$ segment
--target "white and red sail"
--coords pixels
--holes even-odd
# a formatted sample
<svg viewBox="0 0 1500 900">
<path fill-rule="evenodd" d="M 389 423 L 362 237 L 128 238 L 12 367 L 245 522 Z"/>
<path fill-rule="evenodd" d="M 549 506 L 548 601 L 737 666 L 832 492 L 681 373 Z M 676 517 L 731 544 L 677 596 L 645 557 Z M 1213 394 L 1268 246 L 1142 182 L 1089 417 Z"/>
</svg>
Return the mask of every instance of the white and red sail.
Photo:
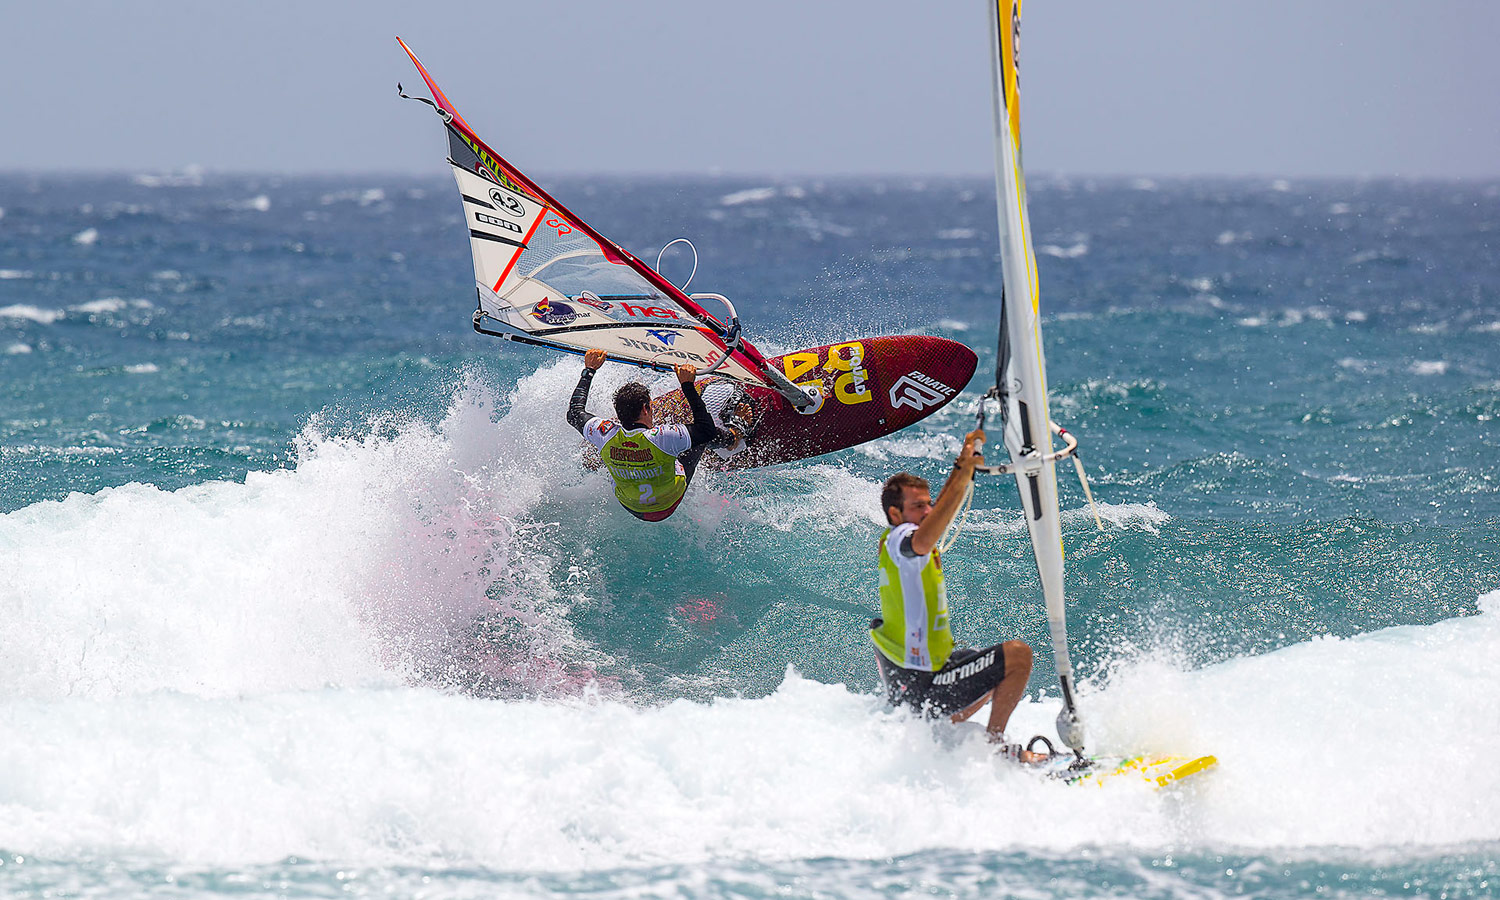
<svg viewBox="0 0 1500 900">
<path fill-rule="evenodd" d="M 611 359 L 661 369 L 687 362 L 701 369 L 716 367 L 721 375 L 784 392 L 789 386 L 748 341 L 731 346 L 730 328 L 646 264 L 590 227 L 485 144 L 462 118 L 407 45 L 397 38 L 422 76 L 445 123 L 449 141 L 449 161 L 458 186 L 469 231 L 478 298 L 475 327 L 492 334 L 576 353 L 602 348 Z M 493 323 L 503 330 L 490 332 L 481 323 Z"/>
</svg>

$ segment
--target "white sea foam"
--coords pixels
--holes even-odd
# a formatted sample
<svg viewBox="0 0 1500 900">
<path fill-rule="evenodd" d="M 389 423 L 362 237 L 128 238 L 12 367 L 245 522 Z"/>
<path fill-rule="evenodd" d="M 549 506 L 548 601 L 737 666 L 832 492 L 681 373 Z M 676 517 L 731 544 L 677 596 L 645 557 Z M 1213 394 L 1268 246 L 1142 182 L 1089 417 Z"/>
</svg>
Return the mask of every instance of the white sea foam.
<svg viewBox="0 0 1500 900">
<path fill-rule="evenodd" d="M 41 324 L 51 324 L 64 317 L 64 310 L 46 309 L 27 304 L 16 304 L 0 308 L 0 318 L 26 319 Z"/>
<path fill-rule="evenodd" d="M 1137 530 L 1159 535 L 1159 527 L 1173 517 L 1158 508 L 1154 502 L 1121 504 L 1097 503 L 1097 513 L 1107 529 Z M 962 530 L 978 535 L 1009 536 L 1026 535 L 1027 529 L 1023 515 L 1019 510 L 1008 508 L 976 508 L 971 510 Z M 1093 511 L 1085 504 L 1075 507 L 1065 508 L 1060 511 L 1060 519 L 1065 529 L 1084 529 L 1092 532 L 1096 527 Z"/>
<path fill-rule="evenodd" d="M 482 615 L 511 615 L 534 629 L 510 658 L 488 660 L 518 683 L 545 686 L 571 676 L 557 660 L 568 636 L 535 619 L 536 604 L 549 602 L 546 556 L 532 552 L 518 560 L 527 527 L 515 518 L 577 473 L 577 461 L 535 445 L 549 429 L 533 409 L 528 424 L 495 422 L 496 398 L 480 384 L 460 390 L 446 418 L 437 427 L 391 419 L 360 439 L 326 435 L 316 421 L 306 428 L 295 469 L 250 473 L 244 483 L 215 482 L 168 492 L 139 483 L 35 505 L 0 517 L 7 570 L 0 592 L 0 644 L 7 648 L 0 670 L 0 695 L 11 697 L 110 697 L 162 690 L 212 697 L 267 691 L 393 684 L 445 657 L 435 649 Z M 534 404 L 535 377 L 521 380 L 519 405 Z M 86 565 L 58 566 L 79 547 L 89 547 Z"/>
<path fill-rule="evenodd" d="M 386 198 L 384 190 L 380 188 L 369 188 L 365 189 L 348 189 L 324 194 L 320 196 L 320 204 L 325 206 L 342 203 L 354 203 L 362 207 L 374 206 L 385 202 Z"/>
<path fill-rule="evenodd" d="M 733 206 L 766 201 L 775 197 L 777 193 L 776 187 L 758 187 L 739 191 L 728 194 L 720 198 L 720 204 L 726 206 Z"/>
<path fill-rule="evenodd" d="M 788 220 L 789 225 L 805 230 L 813 240 L 822 240 L 827 233 L 840 237 L 849 237 L 856 233 L 854 228 L 836 223 L 829 220 L 817 218 L 805 209 L 799 209 L 795 217 Z M 936 251 L 935 256 L 945 252 L 952 252 L 963 256 L 971 251 L 961 250 L 955 251 Z"/>
<path fill-rule="evenodd" d="M 0 269 L 0 280 L 29 279 L 35 277 L 31 271 L 12 269 Z"/>
<path fill-rule="evenodd" d="M 939 739 L 945 730 L 887 710 L 877 698 L 789 674 L 771 697 L 639 708 L 616 702 L 487 701 L 415 688 L 321 688 L 212 698 L 177 692 L 141 694 L 109 702 L 73 696 L 46 703 L 14 698 L 0 703 L 0 785 L 8 799 L 0 840 L 11 851 L 57 856 L 103 850 L 159 853 L 184 862 L 252 863 L 292 857 L 386 864 L 439 860 L 560 871 L 660 864 L 694 865 L 712 859 L 889 858 L 930 848 L 1058 852 L 1105 846 L 1159 849 L 1443 846 L 1496 839 L 1493 806 L 1500 801 L 1500 773 L 1488 751 L 1500 734 L 1500 594 L 1491 594 L 1479 616 L 1337 640 L 1323 639 L 1197 671 L 1185 671 L 1165 652 L 1121 660 L 1106 686 L 1084 685 L 1080 701 L 1096 750 L 1216 754 L 1218 769 L 1165 794 L 1125 780 L 1097 789 L 1052 783 L 998 762 L 979 738 Z M 1050 733 L 1057 702 L 1027 700 L 1012 719 L 1012 734 Z"/>
<path fill-rule="evenodd" d="M 159 367 L 154 363 L 131 364 L 124 366 L 123 371 L 128 374 L 153 374 L 160 371 Z"/>
<path fill-rule="evenodd" d="M 149 188 L 174 187 L 197 187 L 203 184 L 204 167 L 197 165 L 188 165 L 178 172 L 165 174 L 138 174 L 133 177 L 134 184 Z"/>
<path fill-rule="evenodd" d="M 90 246 L 97 242 L 99 235 L 98 229 L 90 227 L 83 230 L 75 234 L 72 239 L 74 243 L 83 246 Z"/>
<path fill-rule="evenodd" d="M 1450 365 L 1447 361 L 1439 361 L 1420 360 L 1412 362 L 1408 370 L 1413 374 L 1422 376 L 1441 375 L 1446 373 Z"/>
<path fill-rule="evenodd" d="M 1106 525 L 1125 530 L 1137 529 L 1159 535 L 1159 527 L 1172 519 L 1171 515 L 1159 508 L 1153 500 L 1145 503 L 1128 503 L 1122 504 L 1096 503 L 1098 516 Z M 1061 519 L 1065 527 L 1094 527 L 1094 511 L 1086 505 L 1076 508 L 1062 510 Z"/>
<path fill-rule="evenodd" d="M 1052 244 L 1047 244 L 1037 248 L 1037 252 L 1058 258 L 1069 259 L 1077 258 L 1087 255 L 1090 246 L 1084 242 L 1078 242 L 1065 247 Z"/>
<path fill-rule="evenodd" d="M 1500 773 L 1489 752 L 1500 731 L 1500 591 L 1480 598 L 1481 614 L 1424 627 L 1397 627 L 1348 639 L 1323 638 L 1258 657 L 1238 659 L 1200 672 L 1179 672 L 1172 666 L 1140 662 L 1127 666 L 1104 693 L 1094 721 L 1101 745 L 1214 752 L 1221 768 L 1204 783 L 1194 818 L 1203 835 L 1221 843 L 1258 847 L 1335 845 L 1365 847 L 1457 844 L 1498 838 L 1493 806 L 1500 801 Z"/>
<path fill-rule="evenodd" d="M 785 532 L 808 529 L 824 532 L 843 532 L 861 525 L 883 526 L 885 521 L 879 509 L 880 483 L 851 473 L 839 466 L 828 464 L 812 464 L 793 468 L 779 469 L 761 475 L 760 489 L 741 501 L 744 514 L 753 521 Z"/>
<path fill-rule="evenodd" d="M 33 348 L 27 344 L 19 342 L 15 342 L 8 345 L 5 350 L 5 355 L 21 355 L 33 353 Z"/>
<path fill-rule="evenodd" d="M 870 458 L 885 461 L 893 457 L 908 459 L 952 460 L 962 446 L 962 442 L 956 435 L 946 432 L 928 432 L 910 430 L 856 446 L 857 451 Z"/>
<path fill-rule="evenodd" d="M 141 298 L 104 297 L 68 307 L 67 313 L 74 313 L 89 317 L 100 316 L 110 317 L 129 309 L 150 309 L 155 307 L 149 300 Z"/>
<path fill-rule="evenodd" d="M 232 202 L 228 205 L 231 209 L 251 211 L 266 212 L 270 210 L 272 204 L 270 199 L 266 194 L 261 194 L 254 197 L 241 201 Z"/>
<path fill-rule="evenodd" d="M 116 297 L 108 297 L 87 302 L 70 307 L 70 310 L 86 314 L 112 313 L 121 311 L 132 305 L 131 301 Z M 148 301 L 136 301 L 141 304 L 150 305 Z"/>
<path fill-rule="evenodd" d="M 120 455 L 121 450 L 115 447 L 82 446 L 56 447 L 31 444 L 0 447 L 0 455 L 16 457 L 27 457 L 98 458 Z"/>
<path fill-rule="evenodd" d="M 380 866 L 435 863 L 568 872 L 733 859 L 894 858 L 932 848 L 1085 853 L 1101 847 L 1179 849 L 1439 847 L 1495 839 L 1500 770 L 1490 761 L 1500 730 L 1500 592 L 1481 598 L 1479 616 L 1308 643 L 1191 672 L 1166 652 L 1122 651 L 1107 681 L 1080 687 L 1095 750 L 1217 754 L 1219 769 L 1166 794 L 1124 780 L 1099 789 L 1051 783 L 997 761 L 984 743 L 888 710 L 878 698 L 789 674 L 770 697 L 647 707 L 601 693 L 563 691 L 574 638 L 553 590 L 544 518 L 549 503 L 614 512 L 599 475 L 577 475 L 576 436 L 557 416 L 557 399 L 576 378 L 576 362 L 565 359 L 519 381 L 508 399 L 468 377 L 437 425 L 390 417 L 361 436 L 337 436 L 315 422 L 302 434 L 295 467 L 168 492 L 138 484 L 36 504 L 0 517 L 0 799 L 0 848 L 59 859 L 158 855 L 186 865 L 325 860 Z M 877 483 L 824 463 L 767 470 L 741 507 L 752 521 L 786 524 L 814 553 L 830 545 L 810 535 L 878 529 Z M 441 690 L 421 674 L 472 617 L 503 612 L 520 624 L 517 650 L 491 662 L 548 699 L 487 700 Z M 1056 701 L 1024 701 L 1012 721 L 1011 734 L 1051 733 Z M 1148 503 L 1104 507 L 1109 522 L 1153 529 L 1167 516 Z M 680 543 L 686 509 L 655 533 Z M 987 523 L 1025 533 L 1019 515 Z M 606 370 L 599 395 L 623 376 Z"/>
<path fill-rule="evenodd" d="M 1319 307 L 1288 308 L 1281 310 L 1275 324 L 1281 327 L 1296 326 L 1308 321 L 1331 323 L 1335 314 L 1330 308 L 1318 306 Z M 1268 316 L 1251 316 L 1238 319 L 1237 324 L 1248 327 L 1263 327 L 1272 323 Z"/>
<path fill-rule="evenodd" d="M 954 228 L 944 229 L 937 232 L 938 239 L 945 240 L 970 240 L 977 237 L 978 233 L 977 229 L 964 227 Z"/>
</svg>

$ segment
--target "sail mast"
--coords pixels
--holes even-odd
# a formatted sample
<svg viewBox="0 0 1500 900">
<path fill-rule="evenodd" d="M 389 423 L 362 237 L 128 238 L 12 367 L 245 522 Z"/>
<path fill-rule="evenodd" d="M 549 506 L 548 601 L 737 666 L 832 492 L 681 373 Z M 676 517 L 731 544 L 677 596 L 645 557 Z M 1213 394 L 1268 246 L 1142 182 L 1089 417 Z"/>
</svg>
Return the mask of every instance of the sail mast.
<svg viewBox="0 0 1500 900">
<path fill-rule="evenodd" d="M 1058 718 L 1059 737 L 1075 751 L 1082 751 L 1084 738 L 1073 695 L 1073 678 L 1068 648 L 1064 588 L 1063 551 L 1056 483 L 1053 432 L 1047 401 L 1035 257 L 1027 208 L 1020 139 L 1018 46 L 1021 0 L 991 0 L 989 7 L 993 78 L 997 201 L 1003 281 L 996 391 L 1002 405 L 1005 443 L 1012 462 L 1003 469 L 1014 472 L 1042 584 L 1056 667 L 1065 705 Z"/>
</svg>

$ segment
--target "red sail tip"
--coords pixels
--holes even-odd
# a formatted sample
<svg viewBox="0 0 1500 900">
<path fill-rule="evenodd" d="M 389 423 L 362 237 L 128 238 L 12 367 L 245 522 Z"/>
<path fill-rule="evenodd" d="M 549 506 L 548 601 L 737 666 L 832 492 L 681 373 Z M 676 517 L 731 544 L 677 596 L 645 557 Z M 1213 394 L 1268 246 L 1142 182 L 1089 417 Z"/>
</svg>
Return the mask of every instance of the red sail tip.
<svg viewBox="0 0 1500 900">
<path fill-rule="evenodd" d="M 424 80 L 433 99 L 440 108 L 451 115 L 466 130 L 472 130 L 458 113 L 451 103 L 410 48 L 398 35 L 396 39 L 398 43 L 406 53 Z"/>
</svg>

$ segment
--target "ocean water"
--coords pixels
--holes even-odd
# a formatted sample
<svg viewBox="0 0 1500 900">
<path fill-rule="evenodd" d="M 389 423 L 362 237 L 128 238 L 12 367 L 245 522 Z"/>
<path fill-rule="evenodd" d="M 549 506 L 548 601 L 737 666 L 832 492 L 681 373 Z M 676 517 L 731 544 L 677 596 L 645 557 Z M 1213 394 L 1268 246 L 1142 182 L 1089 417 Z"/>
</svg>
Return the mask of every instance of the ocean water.
<svg viewBox="0 0 1500 900">
<path fill-rule="evenodd" d="M 562 417 L 579 363 L 473 334 L 471 272 L 459 205 L 446 178 L 295 178 L 185 174 L 0 177 L 0 895 L 11 897 L 1107 897 L 1496 896 L 1500 873 L 1500 182 L 1032 179 L 1053 415 L 1079 437 L 1105 527 L 1097 530 L 1074 480 L 1061 473 L 1072 645 L 1094 748 L 1217 754 L 1219 769 L 1165 793 L 1126 783 L 1095 790 L 1044 782 L 997 762 L 983 746 L 883 707 L 863 627 L 873 611 L 879 483 L 895 470 L 942 478 L 994 366 L 999 278 L 989 180 L 543 179 L 561 201 L 643 258 L 684 234 L 702 255 L 693 287 L 732 296 L 753 342 L 777 352 L 863 336 L 920 330 L 969 343 L 981 370 L 959 401 L 914 428 L 862 447 L 778 468 L 701 475 L 675 518 L 647 527 L 619 510 Z M 1036 672 L 1011 733 L 1049 733 L 1058 704 L 1037 580 L 1012 481 L 989 480 L 947 565 L 956 635 L 974 645 L 1021 637 L 1038 649 Z M 662 265 L 680 283 L 692 263 L 679 244 Z M 606 366 L 596 398 L 635 373 Z"/>
</svg>

